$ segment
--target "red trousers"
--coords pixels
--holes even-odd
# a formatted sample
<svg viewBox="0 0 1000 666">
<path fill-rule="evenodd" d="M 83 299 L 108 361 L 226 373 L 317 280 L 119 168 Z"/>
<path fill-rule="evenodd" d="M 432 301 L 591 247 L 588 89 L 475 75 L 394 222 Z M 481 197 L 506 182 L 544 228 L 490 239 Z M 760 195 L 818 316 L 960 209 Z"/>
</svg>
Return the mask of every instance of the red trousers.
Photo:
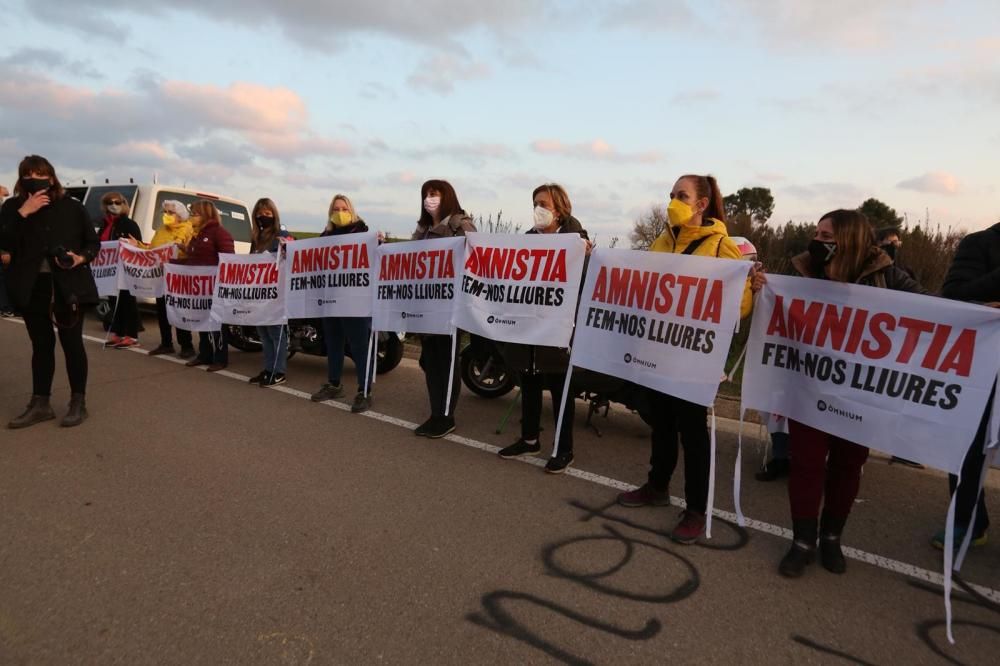
<svg viewBox="0 0 1000 666">
<path fill-rule="evenodd" d="M 789 419 L 790 449 L 790 474 L 788 486 L 792 520 L 816 519 L 819 514 L 821 501 L 825 500 L 824 511 L 832 519 L 847 519 L 859 489 L 862 468 L 868 457 L 869 449 Z"/>
</svg>

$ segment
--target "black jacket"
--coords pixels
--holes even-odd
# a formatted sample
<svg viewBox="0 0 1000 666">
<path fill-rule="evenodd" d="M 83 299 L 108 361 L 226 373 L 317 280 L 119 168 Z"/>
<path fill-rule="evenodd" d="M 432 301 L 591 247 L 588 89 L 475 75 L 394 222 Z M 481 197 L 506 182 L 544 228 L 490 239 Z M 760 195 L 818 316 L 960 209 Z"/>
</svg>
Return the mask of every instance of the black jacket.
<svg viewBox="0 0 1000 666">
<path fill-rule="evenodd" d="M 18 211 L 25 201 L 24 197 L 13 197 L 7 200 L 0 209 L 0 249 L 11 254 L 11 261 L 6 276 L 7 288 L 12 301 L 19 307 L 27 307 L 43 260 L 49 262 L 55 287 L 65 301 L 74 298 L 81 306 L 98 302 L 98 294 L 92 273 L 87 265 L 98 254 L 100 243 L 94 225 L 82 204 L 69 196 L 64 196 L 26 218 L 22 218 Z M 68 270 L 58 267 L 51 258 L 54 251 L 60 247 L 84 257 L 84 264 Z"/>
<path fill-rule="evenodd" d="M 359 218 L 357 221 L 349 225 L 343 226 L 335 226 L 331 229 L 324 229 L 320 236 L 323 237 L 367 232 L 369 229 L 363 220 Z"/>
<path fill-rule="evenodd" d="M 885 252 L 878 248 L 872 247 L 859 277 L 854 281 L 857 284 L 928 295 L 929 291 L 897 266 L 893 262 Z M 809 253 L 807 252 L 793 257 L 791 261 L 794 268 L 803 276 L 813 278 L 820 277 L 814 274 Z"/>
<path fill-rule="evenodd" d="M 126 215 L 119 215 L 113 220 L 110 240 L 119 240 L 131 236 L 137 240 L 142 241 L 140 228 L 136 222 Z M 101 230 L 98 234 L 98 238 L 100 238 L 106 225 L 106 219 L 101 219 L 97 221 L 100 224 Z"/>
<path fill-rule="evenodd" d="M 1000 301 L 1000 223 L 985 230 L 966 235 L 960 242 L 946 276 L 941 295 L 950 299 L 983 303 Z"/>
<path fill-rule="evenodd" d="M 504 358 L 510 368 L 522 373 L 533 371 L 546 374 L 564 374 L 569 366 L 569 349 L 550 346 L 534 346 L 515 343 L 505 343 L 501 345 Z M 576 218 L 570 216 L 561 222 L 557 233 L 578 233 L 584 240 L 589 240 L 588 234 Z M 541 233 L 531 228 L 526 234 L 536 234 Z M 584 272 L 585 276 L 589 256 L 585 259 Z M 584 285 L 581 280 L 581 290 Z"/>
</svg>

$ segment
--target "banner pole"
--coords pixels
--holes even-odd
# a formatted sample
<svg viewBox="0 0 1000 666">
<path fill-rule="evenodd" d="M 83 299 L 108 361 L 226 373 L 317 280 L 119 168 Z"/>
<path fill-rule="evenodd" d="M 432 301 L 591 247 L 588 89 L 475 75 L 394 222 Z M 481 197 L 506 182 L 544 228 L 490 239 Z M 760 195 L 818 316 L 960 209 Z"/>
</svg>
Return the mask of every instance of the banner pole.
<svg viewBox="0 0 1000 666">
<path fill-rule="evenodd" d="M 562 396 L 557 418 L 552 452 L 551 458 L 555 458 L 558 455 L 564 416 L 567 400 L 576 398 L 569 395 L 573 366 L 571 362 L 568 367 L 564 381 Z"/>
<path fill-rule="evenodd" d="M 445 408 L 445 416 L 451 416 L 451 394 L 453 390 L 454 375 L 455 367 L 458 328 L 453 328 L 450 362 L 450 366 L 448 379 Z"/>
<path fill-rule="evenodd" d="M 373 346 L 374 340 L 377 333 L 375 330 L 372 330 L 368 343 L 368 350 L 366 360 L 364 394 L 367 397 L 370 393 L 370 389 L 372 382 L 372 368 Z"/>
<path fill-rule="evenodd" d="M 746 524 L 745 518 L 741 506 L 741 485 L 742 463 L 742 447 L 743 443 L 742 439 L 745 415 L 745 410 L 743 410 L 741 404 L 740 418 L 738 434 L 738 446 L 734 474 L 734 479 L 733 494 L 737 524 L 744 528 Z"/>
<path fill-rule="evenodd" d="M 711 530 L 714 507 L 715 484 L 716 444 L 716 417 L 714 405 L 711 408 L 710 449 L 709 483 L 706 512 L 706 538 L 711 539 Z"/>
</svg>

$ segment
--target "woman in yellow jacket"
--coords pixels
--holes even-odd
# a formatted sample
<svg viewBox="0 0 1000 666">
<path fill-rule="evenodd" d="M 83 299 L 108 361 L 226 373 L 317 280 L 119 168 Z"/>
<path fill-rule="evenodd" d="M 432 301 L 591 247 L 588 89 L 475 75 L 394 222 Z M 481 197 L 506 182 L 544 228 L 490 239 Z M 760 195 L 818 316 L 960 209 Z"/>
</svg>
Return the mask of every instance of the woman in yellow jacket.
<svg viewBox="0 0 1000 666">
<path fill-rule="evenodd" d="M 162 205 L 161 225 L 157 228 L 151 242 L 144 247 L 158 247 L 175 243 L 179 248 L 187 247 L 194 235 L 194 228 L 187 209 L 179 200 L 165 200 Z M 148 353 L 150 355 L 174 354 L 171 330 L 166 311 L 165 298 L 156 298 L 156 307 L 161 340 L 160 345 Z M 195 355 L 192 332 L 177 328 L 177 340 L 180 347 L 179 358 L 191 358 Z M 179 250 L 179 256 L 183 256 L 183 250 Z"/>
<path fill-rule="evenodd" d="M 650 469 L 647 482 L 636 490 L 620 494 L 617 501 L 623 506 L 634 507 L 649 505 L 665 506 L 670 504 L 669 483 L 678 460 L 678 432 L 684 451 L 685 492 L 687 507 L 670 536 L 676 543 L 694 544 L 704 531 L 710 471 L 710 441 L 707 426 L 707 408 L 660 392 L 650 391 L 648 419 L 652 427 Z M 686 175 L 678 179 L 671 192 L 668 209 L 669 227 L 652 243 L 651 251 L 733 259 L 742 259 L 740 251 L 727 232 L 723 199 L 716 180 L 710 176 Z M 741 316 L 748 316 L 752 307 L 752 296 L 748 279 L 741 304 Z"/>
</svg>

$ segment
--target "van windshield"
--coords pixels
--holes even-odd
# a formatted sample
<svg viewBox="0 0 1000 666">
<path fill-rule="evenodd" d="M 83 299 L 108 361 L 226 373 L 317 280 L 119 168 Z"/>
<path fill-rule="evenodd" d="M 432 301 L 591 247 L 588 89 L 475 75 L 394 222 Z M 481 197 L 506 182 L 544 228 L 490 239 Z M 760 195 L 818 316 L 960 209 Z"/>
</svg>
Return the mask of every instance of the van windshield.
<svg viewBox="0 0 1000 666">
<path fill-rule="evenodd" d="M 246 206 L 217 200 L 211 200 L 219 211 L 222 225 L 232 236 L 234 241 L 247 243 L 251 242 L 250 216 Z M 160 212 L 164 201 L 171 200 L 179 201 L 189 208 L 193 203 L 204 198 L 189 194 L 160 190 L 157 195 L 153 218 L 153 229 L 158 229 L 162 224 Z"/>
<path fill-rule="evenodd" d="M 91 219 L 99 230 L 102 225 L 101 199 L 108 193 L 116 192 L 122 195 L 128 204 L 130 212 L 135 203 L 138 186 L 131 184 L 127 185 L 111 185 L 91 186 L 87 188 L 85 197 L 82 201 Z M 72 188 L 72 191 L 66 190 L 75 198 L 79 198 L 79 188 Z"/>
</svg>

